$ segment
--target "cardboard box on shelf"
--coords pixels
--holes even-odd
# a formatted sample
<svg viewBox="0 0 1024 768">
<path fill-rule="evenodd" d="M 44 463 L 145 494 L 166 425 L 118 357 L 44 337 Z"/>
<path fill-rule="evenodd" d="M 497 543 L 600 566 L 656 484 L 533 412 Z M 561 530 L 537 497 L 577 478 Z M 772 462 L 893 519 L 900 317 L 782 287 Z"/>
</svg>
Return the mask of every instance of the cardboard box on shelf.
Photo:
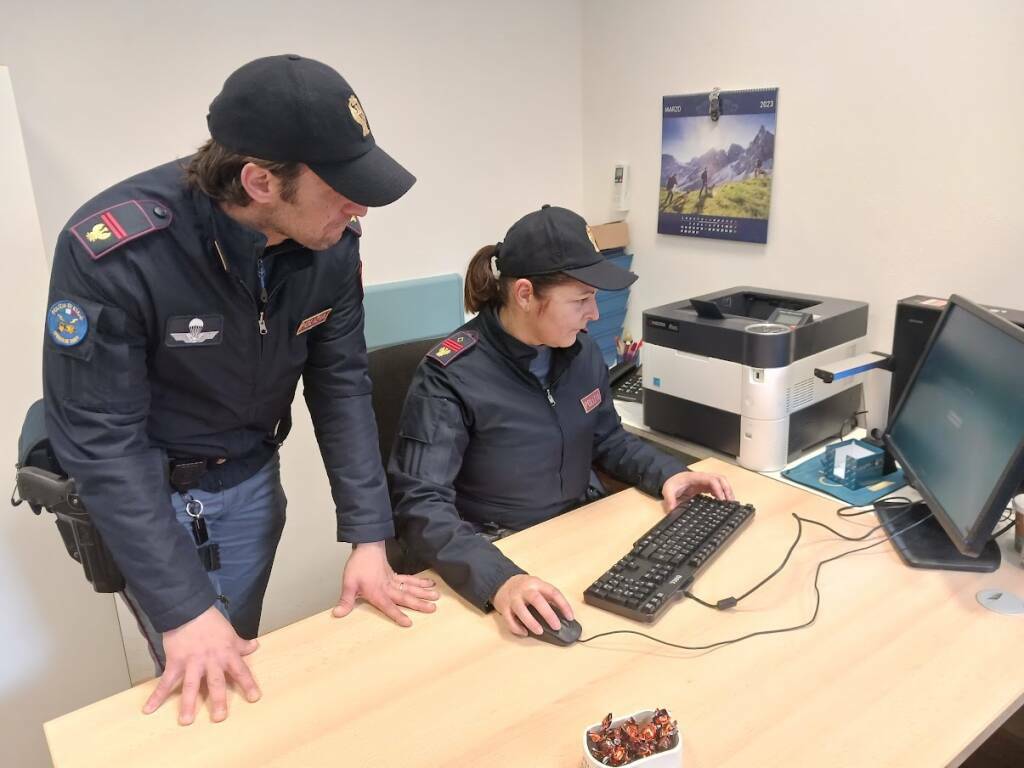
<svg viewBox="0 0 1024 768">
<path fill-rule="evenodd" d="M 603 251 L 611 249 L 624 248 L 628 245 L 629 236 L 628 233 L 628 224 L 624 221 L 617 221 L 596 225 L 590 225 L 590 228 L 599 249 Z"/>
</svg>

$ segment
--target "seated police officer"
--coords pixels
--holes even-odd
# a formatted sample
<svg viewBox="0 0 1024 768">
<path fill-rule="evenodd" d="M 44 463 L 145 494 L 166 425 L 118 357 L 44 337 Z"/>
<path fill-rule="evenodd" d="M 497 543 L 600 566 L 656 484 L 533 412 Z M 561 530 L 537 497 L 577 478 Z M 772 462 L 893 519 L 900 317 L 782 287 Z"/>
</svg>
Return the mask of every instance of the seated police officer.
<svg viewBox="0 0 1024 768">
<path fill-rule="evenodd" d="M 47 430 L 56 456 L 71 477 L 127 582 L 126 596 L 164 673 L 143 711 L 152 712 L 181 684 L 180 722 L 193 721 L 197 691 L 205 679 L 214 721 L 227 715 L 226 682 L 230 677 L 253 702 L 260 692 L 242 657 L 256 649 L 262 602 L 286 514 L 279 478 L 278 448 L 290 425 L 290 408 L 300 375 L 336 506 L 338 539 L 355 545 L 344 571 L 336 616 L 345 616 L 361 596 L 404 627 L 412 623 L 399 607 L 431 612 L 438 595 L 429 581 L 395 574 L 385 560 L 383 541 L 394 533 L 371 401 L 363 327 L 359 215 L 402 197 L 416 179 L 376 145 L 366 116 L 353 90 L 335 70 L 314 60 L 291 55 L 257 59 L 231 75 L 209 109 L 210 140 L 194 156 L 141 173 L 103 192 L 82 207 L 59 238 L 52 267 L 44 361 Z"/>
<path fill-rule="evenodd" d="M 568 619 L 573 619 L 572 607 L 556 587 L 520 569 L 491 543 L 497 532 L 522 530 L 587 502 L 593 464 L 617 478 L 663 498 L 666 512 L 688 497 L 707 490 L 719 498 L 733 499 L 727 480 L 716 475 L 686 471 L 678 461 L 624 430 L 613 406 L 605 363 L 596 344 L 582 330 L 598 317 L 595 289 L 615 290 L 627 288 L 637 277 L 602 258 L 582 217 L 562 208 L 546 206 L 514 223 L 501 244 L 483 247 L 470 262 L 465 281 L 466 308 L 480 313 L 428 353 L 415 374 L 406 401 L 389 471 L 398 534 L 409 558 L 434 568 L 457 592 L 480 609 L 497 608 L 514 635 L 540 634 L 543 630 L 527 609 L 531 604 L 554 630 L 561 625 L 551 603 Z"/>
</svg>

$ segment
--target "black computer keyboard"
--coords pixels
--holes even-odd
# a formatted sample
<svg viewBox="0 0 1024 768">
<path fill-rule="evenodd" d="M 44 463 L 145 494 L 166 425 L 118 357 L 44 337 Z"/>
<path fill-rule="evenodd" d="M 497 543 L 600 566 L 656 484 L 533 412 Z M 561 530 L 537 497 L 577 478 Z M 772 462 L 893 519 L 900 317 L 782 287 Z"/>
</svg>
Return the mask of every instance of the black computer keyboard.
<svg viewBox="0 0 1024 768">
<path fill-rule="evenodd" d="M 614 386 L 613 391 L 613 397 L 619 400 L 638 403 L 643 402 L 643 394 L 642 373 L 638 368 L 632 372 Z"/>
<path fill-rule="evenodd" d="M 584 592 L 585 603 L 643 622 L 652 623 L 684 592 L 693 580 L 754 516 L 754 506 L 733 501 L 720 501 L 705 495 L 699 495 L 674 510 L 634 543 L 633 548 Z"/>
</svg>

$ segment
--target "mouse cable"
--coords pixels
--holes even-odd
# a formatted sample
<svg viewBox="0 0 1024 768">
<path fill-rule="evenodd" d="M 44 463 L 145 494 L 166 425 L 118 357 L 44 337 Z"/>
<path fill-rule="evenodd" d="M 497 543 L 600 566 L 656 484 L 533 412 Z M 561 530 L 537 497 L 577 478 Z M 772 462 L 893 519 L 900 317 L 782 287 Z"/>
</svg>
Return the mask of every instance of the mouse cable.
<svg viewBox="0 0 1024 768">
<path fill-rule="evenodd" d="M 991 538 L 993 541 L 1005 533 L 1016 524 L 1012 521 L 1005 526 L 1001 529 L 993 534 Z"/>
<path fill-rule="evenodd" d="M 737 643 L 747 639 L 759 636 L 785 633 L 805 628 L 814 623 L 819 612 L 821 603 L 821 595 L 818 583 L 821 570 L 824 565 L 852 554 L 870 549 L 908 531 L 932 517 L 930 513 L 925 517 L 916 521 L 891 535 L 864 546 L 849 550 L 819 562 L 816 569 L 813 583 L 816 599 L 811 617 L 804 623 L 784 628 L 756 631 L 733 639 L 720 641 L 702 646 L 688 646 L 669 642 L 635 630 L 615 630 L 596 634 L 578 641 L 583 644 L 602 637 L 621 634 L 637 635 L 663 645 L 689 651 L 703 651 Z M 794 514 L 799 523 L 801 518 Z"/>
<path fill-rule="evenodd" d="M 904 496 L 891 496 L 877 501 L 868 505 L 865 509 L 858 509 L 857 505 L 848 505 L 839 507 L 836 511 L 837 516 L 845 518 L 854 517 L 876 511 L 879 508 L 886 509 L 890 507 L 897 507 L 914 503 L 912 500 Z M 858 510 L 853 512 L 848 512 L 845 510 L 854 510 Z"/>
<path fill-rule="evenodd" d="M 783 570 L 796 546 L 800 542 L 803 530 L 802 523 L 813 524 L 824 528 L 842 539 L 853 542 L 863 541 L 883 527 L 882 523 L 870 529 L 864 535 L 855 537 L 846 535 L 839 532 L 827 525 L 818 521 L 794 515 L 798 523 L 797 535 L 780 565 L 771 573 L 740 596 L 723 598 L 713 603 L 704 600 L 689 591 L 684 592 L 685 596 L 703 606 L 717 610 L 727 610 L 733 608 L 741 601 L 759 589 Z M 897 509 L 904 507 L 895 516 L 899 517 L 909 511 L 915 503 L 905 497 L 892 497 L 885 500 L 886 504 L 878 503 L 883 507 Z M 852 507 L 841 507 L 837 514 L 844 510 Z"/>
<path fill-rule="evenodd" d="M 835 512 L 838 516 L 846 518 L 858 516 L 875 511 L 879 508 L 899 507 L 904 505 L 925 502 L 912 502 L 909 498 L 901 496 L 892 496 L 878 501 L 864 509 L 859 509 L 854 505 L 842 506 Z M 997 523 L 1010 523 L 997 532 L 993 533 L 991 540 L 995 540 L 1006 532 L 1013 524 L 1014 514 L 1009 504 Z M 856 509 L 858 511 L 850 512 L 845 511 Z"/>
</svg>

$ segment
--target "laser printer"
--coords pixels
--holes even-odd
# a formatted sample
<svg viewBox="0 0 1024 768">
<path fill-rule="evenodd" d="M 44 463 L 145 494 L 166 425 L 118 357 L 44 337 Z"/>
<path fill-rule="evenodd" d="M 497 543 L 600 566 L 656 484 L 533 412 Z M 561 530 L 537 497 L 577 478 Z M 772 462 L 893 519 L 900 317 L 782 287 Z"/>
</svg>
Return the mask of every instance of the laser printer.
<svg viewBox="0 0 1024 768">
<path fill-rule="evenodd" d="M 734 287 L 643 311 L 643 417 L 645 425 L 738 458 L 740 465 L 759 472 L 778 471 L 808 448 L 838 434 L 862 407 L 861 375 L 837 376 L 830 384 L 815 376 L 815 370 L 841 360 L 856 359 L 867 330 L 868 304 L 858 301 L 753 287 Z"/>
</svg>

